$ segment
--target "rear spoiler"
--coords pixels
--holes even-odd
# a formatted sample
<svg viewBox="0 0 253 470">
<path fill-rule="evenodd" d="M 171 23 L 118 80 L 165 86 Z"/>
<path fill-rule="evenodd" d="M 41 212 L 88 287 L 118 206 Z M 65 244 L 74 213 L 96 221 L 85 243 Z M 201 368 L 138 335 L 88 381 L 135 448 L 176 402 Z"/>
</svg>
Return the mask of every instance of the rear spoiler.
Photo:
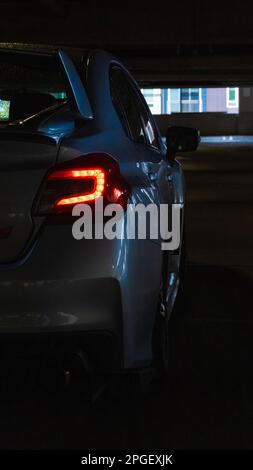
<svg viewBox="0 0 253 470">
<path fill-rule="evenodd" d="M 88 120 L 93 119 L 93 114 L 86 91 L 80 77 L 78 72 L 73 62 L 67 53 L 64 50 L 60 49 L 57 52 L 58 57 L 64 70 L 65 76 L 69 85 L 78 117 L 82 119 Z"/>
</svg>

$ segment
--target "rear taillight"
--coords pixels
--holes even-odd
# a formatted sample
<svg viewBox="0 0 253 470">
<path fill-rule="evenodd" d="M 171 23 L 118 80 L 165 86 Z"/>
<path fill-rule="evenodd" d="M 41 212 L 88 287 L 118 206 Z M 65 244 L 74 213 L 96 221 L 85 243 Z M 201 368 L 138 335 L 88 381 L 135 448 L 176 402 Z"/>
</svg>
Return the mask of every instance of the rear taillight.
<svg viewBox="0 0 253 470">
<path fill-rule="evenodd" d="M 120 172 L 119 166 L 113 158 L 106 154 L 89 154 L 58 166 L 49 173 L 43 183 L 35 202 L 33 210 L 33 215 L 42 216 L 56 214 L 71 214 L 74 206 L 81 203 L 87 203 L 94 206 L 94 201 L 103 195 L 105 204 L 112 203 L 120 204 L 125 209 L 130 193 L 129 187 Z"/>
</svg>

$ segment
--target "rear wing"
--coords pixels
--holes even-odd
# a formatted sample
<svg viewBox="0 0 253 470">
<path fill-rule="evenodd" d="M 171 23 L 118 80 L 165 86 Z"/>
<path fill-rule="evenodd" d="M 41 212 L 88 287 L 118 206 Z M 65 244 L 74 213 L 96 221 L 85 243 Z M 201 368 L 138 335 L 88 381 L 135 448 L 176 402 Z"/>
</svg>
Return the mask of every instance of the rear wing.
<svg viewBox="0 0 253 470">
<path fill-rule="evenodd" d="M 65 50 L 59 49 L 51 51 L 49 55 L 48 52 L 26 50 L 26 48 L 19 49 L 9 48 L 7 47 L 0 50 L 0 59 L 3 52 L 4 57 L 8 57 L 8 54 L 18 54 L 18 59 L 22 63 L 23 58 L 27 57 L 31 58 L 34 56 L 40 60 L 48 56 L 54 55 L 57 61 L 60 66 L 72 100 L 73 113 L 77 118 L 87 120 L 93 119 L 93 114 L 84 84 L 83 84 L 77 68 L 71 58 Z M 45 109 L 51 107 L 48 104 Z M 31 115 L 37 114 L 36 112 Z M 8 87 L 8 82 L 6 86 Z"/>
<path fill-rule="evenodd" d="M 67 53 L 63 49 L 58 49 L 57 54 L 62 66 L 68 83 L 72 94 L 73 99 L 77 114 L 80 118 L 85 120 L 93 118 L 93 114 L 86 91 L 80 77 L 78 72 L 73 62 Z"/>
</svg>

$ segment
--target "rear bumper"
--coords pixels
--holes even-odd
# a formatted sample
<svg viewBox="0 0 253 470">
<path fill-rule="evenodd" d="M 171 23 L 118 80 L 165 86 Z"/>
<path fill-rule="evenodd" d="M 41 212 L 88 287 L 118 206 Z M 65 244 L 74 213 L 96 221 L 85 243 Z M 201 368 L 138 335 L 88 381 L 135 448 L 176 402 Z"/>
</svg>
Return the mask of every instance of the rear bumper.
<svg viewBox="0 0 253 470">
<path fill-rule="evenodd" d="M 121 368 L 123 362 L 121 298 L 119 285 L 116 279 L 76 279 L 74 280 L 25 281 L 0 282 L 0 296 L 1 300 L 0 313 L 0 353 L 1 357 L 15 353 L 19 355 L 39 353 L 43 355 L 50 351 L 55 355 L 64 351 L 69 353 L 83 351 L 94 369 L 112 370 Z"/>
<path fill-rule="evenodd" d="M 66 280 L 62 280 L 0 282 L 0 296 L 1 300 L 0 313 L 0 332 L 48 332 L 67 330 L 78 331 L 106 330 L 117 333 L 121 328 L 121 301 L 119 285 L 115 279 L 74 279 Z"/>
<path fill-rule="evenodd" d="M 118 255 L 118 242 L 109 242 L 105 240 L 92 240 L 76 241 L 72 235 L 71 225 L 49 226 L 45 225 L 37 239 L 28 253 L 21 261 L 0 266 L 0 332 L 49 332 L 67 330 L 67 331 L 106 330 L 113 332 L 119 332 L 121 321 L 121 294 L 118 274 L 113 267 Z"/>
<path fill-rule="evenodd" d="M 72 335 L 80 334 L 84 339 L 94 333 L 98 334 L 92 338 L 98 338 L 97 348 L 100 348 L 101 337 L 109 335 L 117 346 L 109 362 L 114 363 L 117 355 L 117 362 L 127 369 L 141 367 L 150 363 L 152 359 L 152 336 L 157 300 L 157 291 L 159 287 L 161 264 L 161 250 L 158 244 L 144 240 L 128 240 L 124 238 L 111 240 L 75 240 L 72 235 L 71 225 L 46 225 L 25 257 L 18 261 L 0 267 L 0 336 L 13 335 L 16 339 L 18 335 L 53 335 L 64 334 L 70 339 Z"/>
</svg>

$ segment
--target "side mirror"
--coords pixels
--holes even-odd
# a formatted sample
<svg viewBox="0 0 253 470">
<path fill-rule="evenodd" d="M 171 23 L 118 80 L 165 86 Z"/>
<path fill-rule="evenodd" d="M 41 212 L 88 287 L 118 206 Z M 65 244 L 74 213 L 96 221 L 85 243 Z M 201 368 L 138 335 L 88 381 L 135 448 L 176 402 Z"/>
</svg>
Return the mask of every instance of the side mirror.
<svg viewBox="0 0 253 470">
<path fill-rule="evenodd" d="M 175 157 L 176 153 L 181 152 L 193 151 L 197 150 L 198 145 L 200 141 L 200 131 L 194 128 L 186 127 L 173 126 L 168 128 L 166 136 L 167 154 L 169 160 L 172 161 Z"/>
</svg>

